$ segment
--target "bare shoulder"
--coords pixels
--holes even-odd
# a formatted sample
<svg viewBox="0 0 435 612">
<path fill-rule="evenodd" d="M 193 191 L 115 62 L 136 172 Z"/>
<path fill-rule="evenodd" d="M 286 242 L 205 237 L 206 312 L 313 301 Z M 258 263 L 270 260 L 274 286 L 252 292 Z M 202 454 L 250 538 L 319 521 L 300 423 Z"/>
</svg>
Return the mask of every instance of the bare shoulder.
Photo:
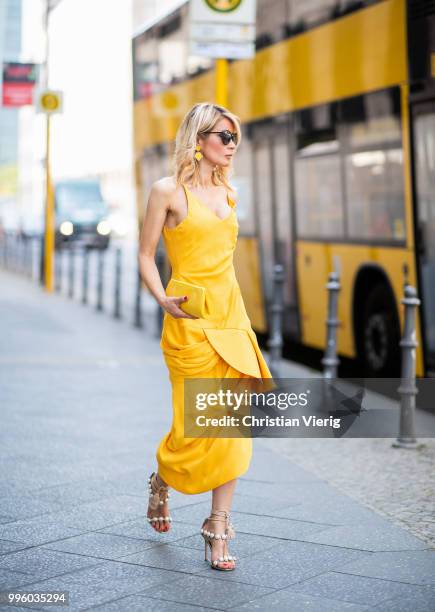
<svg viewBox="0 0 435 612">
<path fill-rule="evenodd" d="M 175 190 L 176 187 L 175 182 L 171 177 L 164 177 L 153 182 L 151 186 L 151 191 L 156 195 L 160 197 L 164 197 L 171 196 Z"/>
<path fill-rule="evenodd" d="M 157 195 L 161 199 L 167 202 L 168 207 L 170 208 L 172 203 L 177 201 L 183 193 L 183 189 L 181 185 L 177 185 L 174 176 L 168 176 L 157 180 L 153 183 L 151 188 L 153 193 Z"/>
</svg>

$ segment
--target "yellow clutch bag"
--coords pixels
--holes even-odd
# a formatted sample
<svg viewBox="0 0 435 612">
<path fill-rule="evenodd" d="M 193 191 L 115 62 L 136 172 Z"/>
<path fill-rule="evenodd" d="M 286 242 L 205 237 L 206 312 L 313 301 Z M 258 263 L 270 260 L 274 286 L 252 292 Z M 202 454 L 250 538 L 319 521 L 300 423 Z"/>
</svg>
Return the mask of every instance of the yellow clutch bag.
<svg viewBox="0 0 435 612">
<path fill-rule="evenodd" d="M 179 305 L 180 309 L 186 313 L 203 319 L 205 315 L 205 288 L 200 286 L 194 285 L 190 283 L 179 281 L 175 279 L 171 279 L 168 284 L 166 294 L 172 297 L 179 297 L 187 295 L 188 300 Z"/>
</svg>

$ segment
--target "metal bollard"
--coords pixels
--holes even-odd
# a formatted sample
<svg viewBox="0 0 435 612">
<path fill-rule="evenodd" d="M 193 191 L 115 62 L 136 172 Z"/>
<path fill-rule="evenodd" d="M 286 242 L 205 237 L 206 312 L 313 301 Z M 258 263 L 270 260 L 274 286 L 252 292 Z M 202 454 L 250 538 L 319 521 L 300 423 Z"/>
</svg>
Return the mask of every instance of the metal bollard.
<svg viewBox="0 0 435 612">
<path fill-rule="evenodd" d="M 29 237 L 25 235 L 24 237 L 23 248 L 23 274 L 27 277 L 29 277 Z"/>
<path fill-rule="evenodd" d="M 88 304 L 88 296 L 89 274 L 89 250 L 85 247 L 83 250 L 83 257 L 82 280 L 82 304 Z"/>
<path fill-rule="evenodd" d="M 24 256 L 25 270 L 25 274 L 29 279 L 31 276 L 31 246 L 32 242 L 31 241 L 31 237 L 27 236 L 25 240 L 25 251 Z"/>
<path fill-rule="evenodd" d="M 12 251 L 13 247 L 12 242 L 12 235 L 8 233 L 7 238 L 7 269 L 11 270 L 12 268 Z"/>
<path fill-rule="evenodd" d="M 33 280 L 34 274 L 34 237 L 30 236 L 28 241 L 29 245 L 28 252 L 28 277 L 32 280 Z"/>
<path fill-rule="evenodd" d="M 16 273 L 17 257 L 17 239 L 15 234 L 14 234 L 12 235 L 11 236 L 11 247 L 12 245 L 11 254 L 11 270 Z"/>
<path fill-rule="evenodd" d="M 16 236 L 13 234 L 11 234 L 10 239 L 10 247 L 11 245 L 10 252 L 10 269 L 11 271 L 15 271 L 16 261 Z"/>
<path fill-rule="evenodd" d="M 66 285 L 67 278 L 65 278 L 64 269 L 65 271 L 67 260 L 67 251 L 63 248 L 61 251 L 61 289 L 64 284 Z"/>
<path fill-rule="evenodd" d="M 23 237 L 21 233 L 20 232 L 17 236 L 17 244 L 18 258 L 18 262 L 17 271 L 21 274 L 23 274 L 24 270 L 24 244 Z"/>
<path fill-rule="evenodd" d="M 23 243 L 22 234 L 20 233 L 18 234 L 17 235 L 17 272 L 22 275 L 23 269 Z"/>
<path fill-rule="evenodd" d="M 24 273 L 27 278 L 31 277 L 31 267 L 30 263 L 31 259 L 31 253 L 30 249 L 31 245 L 31 238 L 28 236 L 26 236 L 24 242 Z"/>
<path fill-rule="evenodd" d="M 2 235 L 2 264 L 5 269 L 7 268 L 7 234 L 5 230 Z"/>
<path fill-rule="evenodd" d="M 14 234 L 11 234 L 9 244 L 10 244 L 9 255 L 9 268 L 13 273 L 15 266 L 15 238 Z"/>
<path fill-rule="evenodd" d="M 134 326 L 138 328 L 143 328 L 142 312 L 141 303 L 142 285 L 142 281 L 139 268 L 139 264 L 138 263 L 137 272 L 136 297 L 135 301 L 134 322 Z"/>
<path fill-rule="evenodd" d="M 13 272 L 15 271 L 16 259 L 16 236 L 13 234 L 11 234 L 10 239 L 10 264 L 9 266 L 11 271 Z"/>
<path fill-rule="evenodd" d="M 321 361 L 324 367 L 323 378 L 337 378 L 337 368 L 339 361 L 337 354 L 337 347 L 336 330 L 340 323 L 337 317 L 338 307 L 338 293 L 341 287 L 339 280 L 339 272 L 335 270 L 329 274 L 328 280 L 326 287 L 329 292 L 328 299 L 328 317 L 326 322 L 327 326 L 326 345 L 325 354 Z"/>
<path fill-rule="evenodd" d="M 60 292 L 61 290 L 61 281 L 62 269 L 61 254 L 58 249 L 55 252 L 54 261 L 55 283 L 55 287 L 54 287 L 56 292 Z"/>
<path fill-rule="evenodd" d="M 6 270 L 8 266 L 8 234 L 5 232 L 3 236 L 3 266 Z"/>
<path fill-rule="evenodd" d="M 104 279 L 103 281 L 104 271 L 104 258 L 103 249 L 98 249 L 98 259 L 97 282 L 97 299 L 96 308 L 99 312 L 103 310 L 103 287 Z"/>
<path fill-rule="evenodd" d="M 23 262 L 22 261 L 22 237 L 20 232 L 16 236 L 16 250 L 17 254 L 16 265 L 16 272 L 20 274 L 22 273 Z"/>
<path fill-rule="evenodd" d="M 7 266 L 9 270 L 13 270 L 13 238 L 12 234 L 8 234 L 8 247 L 7 262 Z"/>
<path fill-rule="evenodd" d="M 9 240 L 9 236 L 7 232 L 5 232 L 4 237 L 4 258 L 3 256 L 4 264 L 4 268 L 7 269 L 9 268 L 9 260 L 10 256 L 9 253 L 10 245 Z"/>
<path fill-rule="evenodd" d="M 22 275 L 26 275 L 26 240 L 25 236 L 21 236 L 20 239 L 20 272 Z"/>
<path fill-rule="evenodd" d="M 122 256 L 121 248 L 117 247 L 115 253 L 115 284 L 114 307 L 114 318 L 119 319 L 121 318 L 121 254 Z"/>
<path fill-rule="evenodd" d="M 74 250 L 71 245 L 69 252 L 69 265 L 68 276 L 69 284 L 68 293 L 68 297 L 73 298 L 74 296 L 75 265 Z"/>
<path fill-rule="evenodd" d="M 17 234 L 15 232 L 14 237 L 14 239 L 13 244 L 14 242 L 13 259 L 13 269 L 14 273 L 19 272 L 19 238 Z"/>
<path fill-rule="evenodd" d="M 399 435 L 395 442 L 391 443 L 393 447 L 415 449 L 418 445 L 415 436 L 415 397 L 418 392 L 415 382 L 416 359 L 415 355 L 417 346 L 415 324 L 416 326 L 416 309 L 421 303 L 417 296 L 416 289 L 405 281 L 404 292 L 404 297 L 400 302 L 405 305 L 404 320 L 404 328 L 402 340 L 399 343 L 402 348 L 402 361 L 401 384 L 397 389 L 401 396 Z"/>
<path fill-rule="evenodd" d="M 42 232 L 40 238 L 39 263 L 39 281 L 40 285 L 44 285 L 45 283 L 45 236 L 44 232 Z"/>
<path fill-rule="evenodd" d="M 284 266 L 281 264 L 275 264 L 273 268 L 273 302 L 270 308 L 271 316 L 271 332 L 270 337 L 267 343 L 270 357 L 269 362 L 269 368 L 274 379 L 280 377 L 280 365 L 282 357 L 283 335 L 282 337 L 283 315 L 284 306 L 283 301 Z"/>
<path fill-rule="evenodd" d="M 14 236 L 14 260 L 13 271 L 17 273 L 18 272 L 19 272 L 20 265 L 19 258 L 19 237 L 16 233 Z"/>
</svg>

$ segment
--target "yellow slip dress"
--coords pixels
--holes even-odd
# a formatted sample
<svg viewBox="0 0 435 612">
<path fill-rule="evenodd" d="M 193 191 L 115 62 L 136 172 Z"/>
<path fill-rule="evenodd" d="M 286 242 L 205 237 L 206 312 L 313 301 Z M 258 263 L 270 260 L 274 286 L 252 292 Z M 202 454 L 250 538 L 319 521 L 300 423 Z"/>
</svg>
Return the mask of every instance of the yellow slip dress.
<svg viewBox="0 0 435 612">
<path fill-rule="evenodd" d="M 235 210 L 235 202 L 227 195 L 228 213 L 222 220 L 183 184 L 188 204 L 188 215 L 174 228 L 163 227 L 163 238 L 172 270 L 172 278 L 206 287 L 205 317 L 196 319 L 176 318 L 165 311 L 160 345 L 169 373 L 172 390 L 173 423 L 170 430 L 161 440 L 156 453 L 159 473 L 169 486 L 183 493 L 195 494 L 211 490 L 243 474 L 249 467 L 252 454 L 252 438 L 184 438 L 184 378 L 273 378 L 262 354 L 247 314 L 233 264 L 233 255 L 236 245 L 239 227 Z"/>
</svg>

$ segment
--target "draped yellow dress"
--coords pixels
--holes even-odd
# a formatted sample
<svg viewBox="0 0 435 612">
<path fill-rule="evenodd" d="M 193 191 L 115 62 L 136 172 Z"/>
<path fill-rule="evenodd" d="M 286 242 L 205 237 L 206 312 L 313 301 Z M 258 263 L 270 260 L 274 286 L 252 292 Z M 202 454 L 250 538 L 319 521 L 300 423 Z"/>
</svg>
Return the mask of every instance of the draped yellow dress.
<svg viewBox="0 0 435 612">
<path fill-rule="evenodd" d="M 173 419 L 171 429 L 161 440 L 156 453 L 159 473 L 169 486 L 183 493 L 195 494 L 207 491 L 241 475 L 249 468 L 252 452 L 252 438 L 184 438 L 184 378 L 272 378 L 271 373 L 262 354 L 247 314 L 233 265 L 233 255 L 236 245 L 239 227 L 235 210 L 236 204 L 228 195 L 229 214 L 222 219 L 196 197 L 184 184 L 188 207 L 187 216 L 174 228 L 163 227 L 163 238 L 172 270 L 171 278 L 206 287 L 205 317 L 196 319 L 176 318 L 165 312 L 160 344 L 167 367 L 172 388 Z M 168 294 L 169 281 L 165 289 Z"/>
</svg>

